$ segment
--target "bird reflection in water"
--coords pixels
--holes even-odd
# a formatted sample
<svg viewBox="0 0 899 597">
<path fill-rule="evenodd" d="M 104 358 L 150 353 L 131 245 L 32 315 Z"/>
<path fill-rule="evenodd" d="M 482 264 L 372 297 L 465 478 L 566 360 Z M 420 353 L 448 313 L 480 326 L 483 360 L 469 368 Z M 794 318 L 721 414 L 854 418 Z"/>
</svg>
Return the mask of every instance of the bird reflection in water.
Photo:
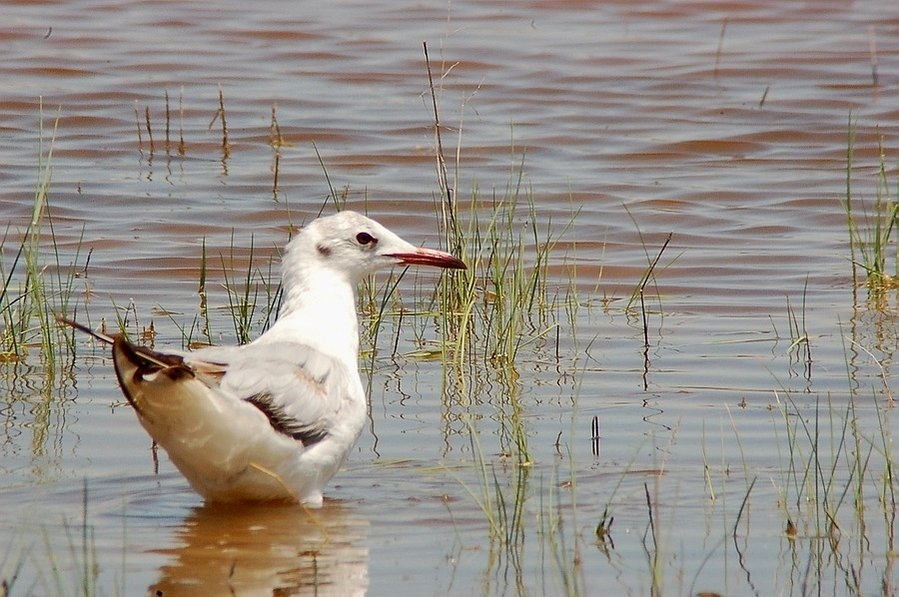
<svg viewBox="0 0 899 597">
<path fill-rule="evenodd" d="M 171 561 L 160 568 L 160 579 L 149 588 L 148 595 L 162 597 L 206 595 L 364 595 L 368 586 L 368 549 L 362 545 L 369 525 L 367 521 L 347 511 L 333 502 L 327 500 L 321 509 L 312 511 L 297 505 L 206 505 L 195 509 L 176 534 L 181 546 L 155 552 L 171 556 Z"/>
</svg>

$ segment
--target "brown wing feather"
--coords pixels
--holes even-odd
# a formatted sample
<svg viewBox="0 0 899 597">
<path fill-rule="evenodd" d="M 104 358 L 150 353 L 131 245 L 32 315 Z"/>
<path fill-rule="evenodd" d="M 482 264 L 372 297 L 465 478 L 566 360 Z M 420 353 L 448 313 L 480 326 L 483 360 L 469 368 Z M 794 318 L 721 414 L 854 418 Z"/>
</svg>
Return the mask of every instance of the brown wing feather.
<svg viewBox="0 0 899 597">
<path fill-rule="evenodd" d="M 252 405 L 265 414 L 274 430 L 298 441 L 307 447 L 317 443 L 326 438 L 328 434 L 326 430 L 314 425 L 303 425 L 290 416 L 278 405 L 273 401 L 270 395 L 259 394 L 245 398 L 244 401 Z"/>
</svg>

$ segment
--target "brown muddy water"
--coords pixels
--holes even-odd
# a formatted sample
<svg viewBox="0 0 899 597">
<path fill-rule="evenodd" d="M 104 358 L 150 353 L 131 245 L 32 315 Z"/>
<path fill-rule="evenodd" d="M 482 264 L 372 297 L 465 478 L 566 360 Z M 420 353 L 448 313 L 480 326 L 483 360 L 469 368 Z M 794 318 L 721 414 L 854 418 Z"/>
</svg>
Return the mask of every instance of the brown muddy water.
<svg viewBox="0 0 899 597">
<path fill-rule="evenodd" d="M 290 232 L 326 206 L 330 182 L 352 208 L 366 211 L 413 242 L 438 246 L 434 121 L 421 42 L 428 42 L 450 167 L 466 222 L 473 207 L 485 222 L 492 202 L 522 183 L 510 228 L 524 236 L 528 264 L 536 251 L 528 226 L 557 238 L 546 267 L 550 306 L 517 334 L 523 339 L 514 361 L 476 359 L 463 378 L 445 384 L 444 361 L 414 356 L 440 336 L 433 320 L 390 321 L 379 334 L 373 368 L 370 424 L 313 519 L 297 508 L 205 508 L 161 452 L 158 456 L 119 393 L 107 353 L 80 337 L 72 368 L 49 378 L 36 347 L 23 362 L 0 364 L 3 381 L 0 510 L 0 573 L 13 595 L 100 594 L 648 594 L 795 595 L 890 594 L 896 590 L 893 363 L 896 346 L 896 290 L 876 296 L 853 282 L 846 211 L 848 139 L 854 122 L 852 196 L 870 214 L 879 193 L 895 200 L 899 138 L 899 4 L 888 1 L 627 2 L 15 2 L 0 5 L 0 210 L 8 224 L 2 254 L 5 277 L 30 219 L 38 173 L 42 117 L 46 151 L 55 121 L 50 202 L 59 261 L 81 269 L 74 297 L 80 320 L 114 322 L 117 308 L 135 329 L 154 323 L 156 347 L 180 344 L 198 315 L 198 283 L 204 239 L 209 264 L 208 295 L 213 341 L 236 342 L 223 282 L 245 275 L 249 253 L 263 276 Z M 626 301 L 671 233 L 645 297 L 648 346 L 644 351 L 643 315 Z M 400 285 L 408 306 L 434 281 L 424 277 Z M 274 107 L 282 139 L 277 184 L 270 128 Z M 524 438 L 530 466 L 507 455 Z M 11 277 L 11 298 L 22 292 L 22 264 Z M 56 263 L 45 223 L 43 261 Z M 614 519 L 604 537 L 595 534 L 605 512 Z M 888 185 L 878 184 L 882 153 Z"/>
</svg>

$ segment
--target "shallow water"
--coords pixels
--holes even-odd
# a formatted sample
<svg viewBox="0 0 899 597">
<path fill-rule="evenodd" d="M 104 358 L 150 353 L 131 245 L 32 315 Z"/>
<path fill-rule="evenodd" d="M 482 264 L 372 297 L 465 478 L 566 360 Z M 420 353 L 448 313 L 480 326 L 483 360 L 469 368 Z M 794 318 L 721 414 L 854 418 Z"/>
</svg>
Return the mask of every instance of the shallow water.
<svg viewBox="0 0 899 597">
<path fill-rule="evenodd" d="M 465 389 L 445 387 L 441 362 L 412 358 L 418 326 L 400 321 L 399 357 L 390 357 L 396 321 L 380 332 L 373 376 L 371 423 L 314 522 L 294 509 L 224 512 L 206 508 L 144 434 L 120 395 L 106 353 L 83 342 L 64 389 L 46 383 L 39 357 L 3 369 L 9 390 L 2 411 L 0 531 L 9 547 L 0 574 L 9 579 L 20 560 L 19 594 L 56 594 L 79 582 L 85 503 L 101 593 L 139 594 L 152 586 L 170 595 L 202 586 L 211 594 L 288 592 L 559 593 L 572 585 L 589 594 L 716 591 L 722 594 L 888 593 L 895 585 L 891 496 L 897 482 L 881 479 L 896 416 L 888 405 L 896 340 L 896 291 L 876 303 L 853 285 L 844 201 L 850 120 L 855 127 L 852 194 L 872 209 L 883 151 L 891 192 L 895 189 L 899 111 L 899 7 L 890 2 L 625 2 L 334 3 L 316 7 L 279 3 L 73 2 L 3 5 L 0 123 L 0 209 L 10 224 L 2 262 L 9 268 L 29 220 L 38 174 L 40 127 L 53 140 L 51 202 L 54 231 L 63 264 L 91 255 L 86 275 L 77 279 L 78 313 L 96 323 L 131 303 L 140 325 L 155 324 L 157 345 L 178 344 L 197 313 L 199 265 L 205 239 L 214 340 L 233 343 L 222 265 L 244 273 L 249 253 L 265 275 L 292 228 L 314 217 L 328 200 L 328 179 L 353 209 L 366 210 L 412 242 L 438 246 L 432 106 L 421 42 L 428 41 L 448 153 L 463 214 L 475 189 L 486 203 L 520 181 L 533 201 L 538 229 L 560 235 L 548 261 L 550 295 L 577 307 L 553 309 L 537 330 L 558 322 L 561 334 L 522 345 L 512 383 L 485 365 Z M 852 489 L 835 507 L 844 539 L 834 548 L 820 536 L 827 517 L 804 499 L 824 489 L 803 477 L 812 447 L 802 422 L 820 430 L 822 469 L 835 457 L 834 487 Z M 514 513 L 505 542 L 492 537 L 479 502 L 494 489 L 479 478 L 471 428 Z M 508 396 L 519 398 L 532 465 L 522 469 L 500 454 L 508 447 Z M 671 239 L 647 292 L 649 350 L 644 354 L 640 311 L 625 311 L 627 299 L 670 232 Z M 852 451 L 869 457 L 861 485 L 863 531 L 853 498 Z M 606 506 L 614 517 L 611 546 L 597 546 L 594 531 Z M 283 139 L 276 186 L 270 131 L 273 107 Z M 841 419 L 852 415 L 862 439 L 840 451 Z M 792 318 L 807 329 L 811 354 L 792 342 Z M 590 439 L 594 416 L 602 429 L 598 456 Z M 522 204 L 513 221 L 527 234 L 528 208 Z M 228 148 L 223 148 L 219 96 L 224 102 Z M 434 278 L 402 286 L 411 298 Z M 795 542 L 784 536 L 788 517 L 800 528 Z"/>
</svg>

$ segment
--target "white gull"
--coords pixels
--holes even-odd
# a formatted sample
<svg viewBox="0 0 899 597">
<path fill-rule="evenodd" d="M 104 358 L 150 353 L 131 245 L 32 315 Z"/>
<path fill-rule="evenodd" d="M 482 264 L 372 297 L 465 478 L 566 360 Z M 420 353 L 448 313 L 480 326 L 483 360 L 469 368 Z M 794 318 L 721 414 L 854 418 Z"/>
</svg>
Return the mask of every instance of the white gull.
<svg viewBox="0 0 899 597">
<path fill-rule="evenodd" d="M 424 265 L 464 270 L 464 263 L 451 254 L 413 246 L 373 220 L 354 212 L 347 211 L 316 219 L 287 244 L 282 263 L 283 301 L 277 322 L 254 342 L 241 346 L 211 347 L 192 352 L 158 352 L 129 343 L 122 335 L 106 336 L 67 319 L 59 319 L 112 345 L 113 360 L 120 386 L 144 428 L 191 484 L 208 501 L 224 502 L 285 500 L 320 507 L 323 488 L 336 473 L 361 433 L 367 414 L 367 399 L 358 371 L 358 324 L 355 310 L 357 282 L 374 271 L 398 265 Z"/>
</svg>

